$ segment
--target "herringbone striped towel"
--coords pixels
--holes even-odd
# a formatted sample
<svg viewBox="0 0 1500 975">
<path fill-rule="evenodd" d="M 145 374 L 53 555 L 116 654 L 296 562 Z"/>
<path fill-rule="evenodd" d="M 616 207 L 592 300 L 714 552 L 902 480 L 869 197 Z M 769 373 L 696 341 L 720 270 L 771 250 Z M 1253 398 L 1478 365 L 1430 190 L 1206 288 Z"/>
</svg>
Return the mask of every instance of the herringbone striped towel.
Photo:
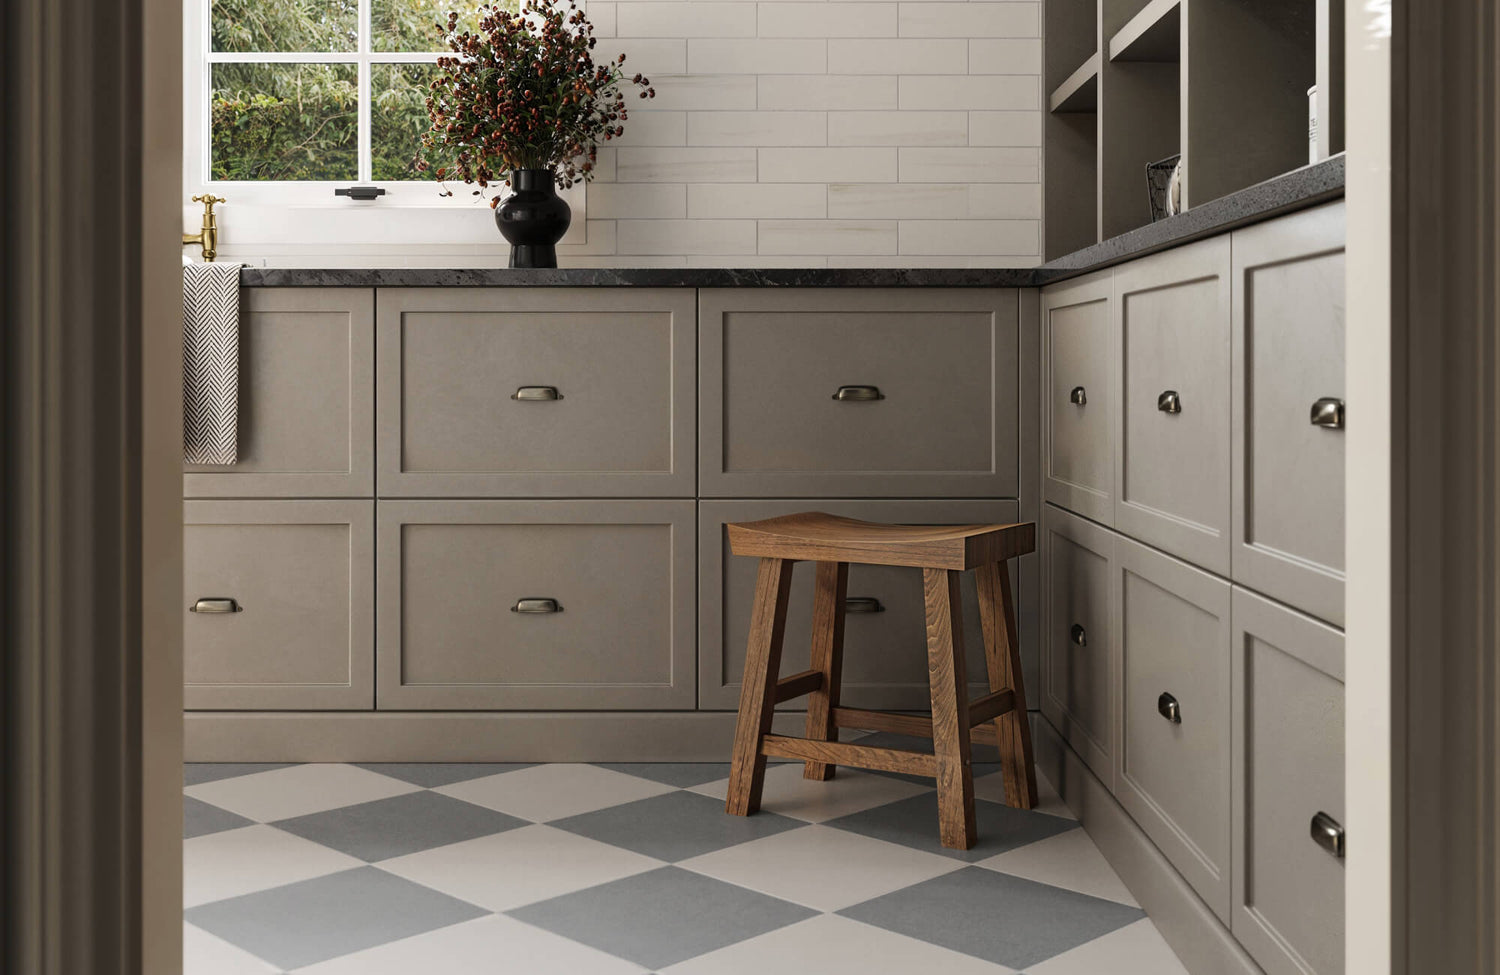
<svg viewBox="0 0 1500 975">
<path fill-rule="evenodd" d="M 184 437 L 185 459 L 188 463 L 226 465 L 236 463 L 239 324 L 239 287 L 240 263 L 192 263 L 184 266 Z"/>
</svg>

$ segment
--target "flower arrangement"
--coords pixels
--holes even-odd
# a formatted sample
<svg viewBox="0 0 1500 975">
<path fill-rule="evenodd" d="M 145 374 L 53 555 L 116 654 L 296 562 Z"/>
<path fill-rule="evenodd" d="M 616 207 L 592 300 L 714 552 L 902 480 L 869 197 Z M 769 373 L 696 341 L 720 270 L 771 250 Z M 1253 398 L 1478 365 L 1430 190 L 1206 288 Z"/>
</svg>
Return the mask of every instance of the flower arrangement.
<svg viewBox="0 0 1500 975">
<path fill-rule="evenodd" d="M 656 96 L 649 80 L 638 73 L 628 78 L 624 72 L 625 54 L 596 65 L 591 53 L 596 45 L 593 26 L 573 0 L 527 0 L 519 13 L 486 4 L 480 7 L 477 30 L 459 28 L 459 15 L 450 12 L 446 24 L 437 25 L 452 56 L 439 57 L 426 108 L 432 124 L 424 139 L 422 168 L 438 180 L 455 179 L 479 186 L 474 195 L 508 182 L 515 171 L 538 170 L 549 171 L 563 188 L 592 179 L 599 142 L 614 139 L 625 131 L 627 91 L 637 90 L 640 99 Z M 493 208 L 499 201 L 498 194 L 489 201 Z"/>
</svg>

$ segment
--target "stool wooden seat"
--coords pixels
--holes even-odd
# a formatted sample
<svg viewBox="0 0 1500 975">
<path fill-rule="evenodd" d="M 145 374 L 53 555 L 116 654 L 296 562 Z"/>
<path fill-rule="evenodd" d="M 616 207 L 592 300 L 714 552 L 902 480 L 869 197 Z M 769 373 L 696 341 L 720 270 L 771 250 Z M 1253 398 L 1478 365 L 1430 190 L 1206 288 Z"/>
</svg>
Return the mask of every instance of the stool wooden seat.
<svg viewBox="0 0 1500 975">
<path fill-rule="evenodd" d="M 1007 561 L 1035 550 L 1035 525 L 902 526 L 877 524 L 813 512 L 726 526 L 733 554 L 760 558 L 726 807 L 729 814 L 748 815 L 759 809 L 767 756 L 804 760 L 806 779 L 828 780 L 838 765 L 932 776 L 938 785 L 940 838 L 945 848 L 968 849 L 976 840 L 970 740 L 992 741 L 999 747 L 1008 804 L 1033 809 L 1036 801 L 1035 773 Z M 932 717 L 842 708 L 839 698 L 848 564 L 890 565 L 922 568 Z M 797 561 L 817 562 L 810 670 L 783 678 L 779 674 L 792 565 Z M 959 583 L 962 571 L 976 569 L 990 694 L 968 701 Z M 933 754 L 839 742 L 838 728 L 893 732 L 932 738 Z M 775 705 L 809 694 L 806 738 L 770 734 Z"/>
</svg>

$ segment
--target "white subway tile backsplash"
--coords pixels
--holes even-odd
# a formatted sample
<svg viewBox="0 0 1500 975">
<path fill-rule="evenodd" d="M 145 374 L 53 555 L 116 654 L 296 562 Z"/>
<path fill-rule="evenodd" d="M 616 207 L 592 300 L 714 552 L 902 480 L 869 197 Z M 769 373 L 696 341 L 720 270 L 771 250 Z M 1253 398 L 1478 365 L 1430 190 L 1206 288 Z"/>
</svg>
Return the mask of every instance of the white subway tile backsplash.
<svg viewBox="0 0 1500 975">
<path fill-rule="evenodd" d="M 624 123 L 625 133 L 609 142 L 615 147 L 670 147 L 686 145 L 687 113 L 679 111 L 660 111 L 653 109 L 630 108 L 627 119 Z"/>
<path fill-rule="evenodd" d="M 899 149 L 900 179 L 904 182 L 931 182 L 935 181 L 976 183 L 997 182 L 1036 183 L 1039 179 L 1039 150 L 1028 148 L 952 147 L 944 148 L 903 147 Z"/>
<path fill-rule="evenodd" d="M 1042 124 L 1043 114 L 1039 111 L 977 111 L 968 113 L 968 144 L 972 146 L 998 146 L 1021 147 L 1042 145 Z"/>
<path fill-rule="evenodd" d="M 871 39 L 849 40 L 837 39 L 828 41 L 828 69 L 830 73 L 846 75 L 964 74 L 967 69 L 968 46 L 966 41 L 959 39 Z"/>
<path fill-rule="evenodd" d="M 826 258 L 819 256 L 756 254 L 758 255 L 734 255 L 718 256 L 686 255 L 686 266 L 691 267 L 775 268 L 819 268 L 827 266 Z"/>
<path fill-rule="evenodd" d="M 617 231 L 619 252 L 623 254 L 662 255 L 706 254 L 734 254 L 751 252 L 756 249 L 756 222 L 752 220 L 683 220 L 620 220 Z"/>
<path fill-rule="evenodd" d="M 833 3 L 790 0 L 790 2 L 760 3 L 758 11 L 758 33 L 760 37 L 843 38 L 897 37 L 897 4 L 864 2 Z"/>
<path fill-rule="evenodd" d="M 687 40 L 680 38 L 613 38 L 599 41 L 594 53 L 596 62 L 625 54 L 626 61 L 622 68 L 629 76 L 639 72 L 646 75 L 655 83 L 659 75 L 687 74 Z"/>
<path fill-rule="evenodd" d="M 740 73 L 756 75 L 821 73 L 828 69 L 828 41 L 813 39 L 722 39 L 705 38 L 688 41 L 688 72 Z"/>
<path fill-rule="evenodd" d="M 757 79 L 758 107 L 762 110 L 827 110 L 896 109 L 898 102 L 898 79 L 894 76 L 855 77 L 832 75 L 804 75 L 800 76 L 762 76 Z"/>
<path fill-rule="evenodd" d="M 967 112 L 838 111 L 827 115 L 827 140 L 830 146 L 939 146 L 964 145 L 968 140 L 969 121 Z"/>
<path fill-rule="evenodd" d="M 590 22 L 595 27 L 595 37 L 600 39 L 615 37 L 617 32 L 616 9 L 616 3 L 612 0 L 594 0 L 587 4 L 586 14 Z"/>
<path fill-rule="evenodd" d="M 591 255 L 613 254 L 616 250 L 617 230 L 615 220 L 595 220 L 589 219 L 585 225 L 585 242 L 577 244 L 559 244 L 557 250 L 560 258 L 573 258 Z"/>
<path fill-rule="evenodd" d="M 757 167 L 756 150 L 752 148 L 636 148 L 618 149 L 618 181 L 623 182 L 682 182 L 729 183 L 755 181 Z"/>
<path fill-rule="evenodd" d="M 1019 74 L 1040 75 L 1042 62 L 1042 40 L 1038 38 L 974 38 L 969 41 L 969 58 L 970 72 L 974 74 Z"/>
<path fill-rule="evenodd" d="M 1006 75 L 926 76 L 912 75 L 899 78 L 899 107 L 903 110 L 1034 110 L 1040 109 L 1040 79 L 1036 76 Z"/>
<path fill-rule="evenodd" d="M 968 217 L 974 219 L 1023 219 L 1040 220 L 1042 216 L 1042 187 L 1040 183 L 994 183 L 990 184 L 971 184 L 969 188 Z"/>
<path fill-rule="evenodd" d="M 832 252 L 847 254 L 897 254 L 898 239 L 897 222 L 889 220 L 760 220 L 759 225 L 760 254 L 823 255 Z"/>
<path fill-rule="evenodd" d="M 617 33 L 621 37 L 672 38 L 713 37 L 754 37 L 756 33 L 756 3 L 732 0 L 643 0 L 626 0 L 617 6 Z"/>
<path fill-rule="evenodd" d="M 613 219 L 665 218 L 686 218 L 687 187 L 681 183 L 616 183 L 593 185 L 588 191 L 587 210 L 590 217 Z"/>
<path fill-rule="evenodd" d="M 858 184 L 836 183 L 828 186 L 828 217 L 839 219 L 944 219 L 961 220 L 968 217 L 970 187 L 964 183 L 942 184 L 900 184 L 894 185 L 871 183 Z"/>
<path fill-rule="evenodd" d="M 744 184 L 694 184 L 687 187 L 687 213 L 689 218 L 821 218 L 827 216 L 829 187 L 825 184 L 748 183 Z"/>
<path fill-rule="evenodd" d="M 1032 255 L 1039 250 L 1039 222 L 1027 220 L 902 220 L 899 226 L 899 249 L 901 254 L 970 256 L 983 255 Z"/>
<path fill-rule="evenodd" d="M 780 111 L 776 112 L 689 112 L 687 126 L 688 144 L 696 146 L 820 146 L 828 143 L 829 117 L 823 112 Z"/>
<path fill-rule="evenodd" d="M 928 2 L 901 2 L 898 17 L 898 29 L 901 37 L 993 37 L 1041 37 L 1041 3 L 1037 2 L 933 2 Z"/>
<path fill-rule="evenodd" d="M 751 110 L 756 108 L 757 94 L 756 77 L 748 75 L 721 74 L 651 76 L 657 94 L 654 99 L 639 101 L 643 105 L 649 104 L 652 110 Z"/>
<path fill-rule="evenodd" d="M 759 159 L 758 181 L 764 183 L 791 182 L 795 183 L 818 182 L 895 182 L 898 172 L 897 148 L 794 148 L 772 149 L 758 149 Z"/>
</svg>

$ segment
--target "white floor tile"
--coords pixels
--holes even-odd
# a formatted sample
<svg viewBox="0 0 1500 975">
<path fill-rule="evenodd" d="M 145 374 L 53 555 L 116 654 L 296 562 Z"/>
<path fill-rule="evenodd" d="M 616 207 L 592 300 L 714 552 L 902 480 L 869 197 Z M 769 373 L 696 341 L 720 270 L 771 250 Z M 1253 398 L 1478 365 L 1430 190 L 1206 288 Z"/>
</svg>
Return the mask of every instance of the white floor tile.
<svg viewBox="0 0 1500 975">
<path fill-rule="evenodd" d="M 543 825 L 534 825 L 383 861 L 379 868 L 493 911 L 503 911 L 664 866 L 661 861 Z"/>
<path fill-rule="evenodd" d="M 1028 975 L 1170 975 L 1188 975 L 1187 971 L 1149 919 L 1143 919 L 1029 968 Z"/>
<path fill-rule="evenodd" d="M 798 763 L 771 766 L 766 770 L 761 809 L 812 823 L 820 823 L 929 791 L 930 787 L 899 779 L 840 768 L 832 781 L 813 781 L 803 778 L 804 764 Z M 724 799 L 727 793 L 728 778 L 698 786 L 691 790 L 717 799 Z"/>
<path fill-rule="evenodd" d="M 1062 800 L 1051 783 L 1038 774 L 1037 779 L 1038 793 L 1036 811 L 1073 820 L 1078 819 Z M 995 772 L 988 775 L 976 778 L 974 782 L 975 796 L 979 798 L 1003 804 L 1007 802 L 1005 792 L 1003 772 Z"/>
<path fill-rule="evenodd" d="M 1009 975 L 1013 970 L 835 915 L 824 915 L 715 951 L 664 969 L 660 975 L 765 975 L 766 971 L 816 972 L 820 975 L 910 975 L 914 972 L 940 973 L 944 975 Z"/>
<path fill-rule="evenodd" d="M 187 795 L 262 823 L 269 822 L 418 791 L 420 787 L 347 764 L 306 764 L 191 786 L 184 790 Z"/>
<path fill-rule="evenodd" d="M 823 911 L 835 911 L 964 867 L 961 861 L 908 848 L 837 829 L 816 825 L 756 840 L 683 861 L 678 866 L 766 894 Z"/>
<path fill-rule="evenodd" d="M 674 787 L 587 764 L 547 764 L 445 786 L 434 791 L 535 822 L 545 822 L 674 791 Z"/>
<path fill-rule="evenodd" d="M 278 968 L 190 924 L 184 923 L 183 954 L 183 975 L 279 975 Z"/>
<path fill-rule="evenodd" d="M 256 825 L 190 839 L 184 842 L 184 906 L 190 907 L 321 876 L 365 865 L 362 861 L 267 825 Z"/>
<path fill-rule="evenodd" d="M 1139 906 L 1084 830 L 1071 829 L 1065 832 L 976 863 L 981 867 L 1133 906 Z"/>
<path fill-rule="evenodd" d="M 458 924 L 297 970 L 296 975 L 409 975 L 426 972 L 435 975 L 639 975 L 645 970 L 633 964 L 498 914 Z"/>
</svg>

